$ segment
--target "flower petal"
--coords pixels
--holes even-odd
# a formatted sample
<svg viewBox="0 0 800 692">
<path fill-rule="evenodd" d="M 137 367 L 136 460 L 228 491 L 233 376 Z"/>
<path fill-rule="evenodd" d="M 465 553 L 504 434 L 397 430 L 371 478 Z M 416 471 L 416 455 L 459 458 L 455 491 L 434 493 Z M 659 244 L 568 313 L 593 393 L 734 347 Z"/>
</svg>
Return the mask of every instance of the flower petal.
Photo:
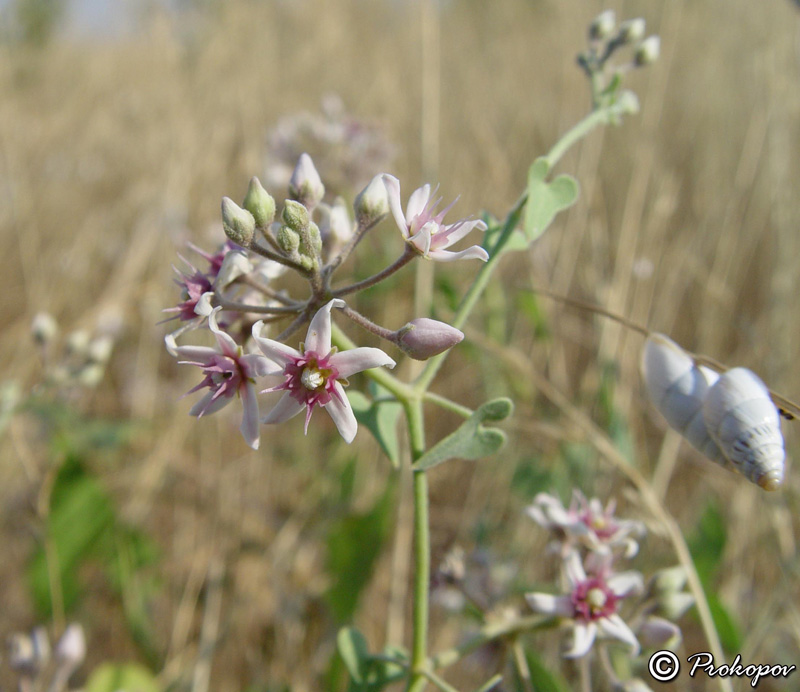
<svg viewBox="0 0 800 692">
<path fill-rule="evenodd" d="M 413 192 L 409 198 L 406 210 L 406 218 L 408 223 L 411 224 L 414 218 L 422 213 L 429 201 L 431 192 L 430 184 L 426 184 Z"/>
<path fill-rule="evenodd" d="M 408 224 L 402 210 L 400 195 L 400 184 L 398 178 L 385 174 L 381 177 L 386 188 L 390 209 L 393 216 L 398 227 L 401 231 L 404 238 L 408 239 Z"/>
<path fill-rule="evenodd" d="M 534 611 L 543 615 L 569 617 L 574 614 L 574 609 L 570 596 L 556 596 L 551 594 L 541 593 L 529 593 L 524 595 L 527 602 Z"/>
<path fill-rule="evenodd" d="M 433 243 L 434 248 L 447 247 L 457 242 L 463 238 L 476 228 L 482 231 L 487 229 L 486 224 L 480 220 L 464 220 L 441 228 L 434 238 Z"/>
<path fill-rule="evenodd" d="M 190 345 L 177 346 L 174 339 L 168 334 L 165 338 L 165 343 L 170 354 L 181 359 L 180 362 L 205 363 L 209 362 L 214 357 L 219 355 L 217 350 L 211 347 Z"/>
<path fill-rule="evenodd" d="M 336 368 L 339 378 L 345 379 L 356 373 L 373 368 L 383 366 L 393 368 L 396 364 L 394 360 L 381 350 L 377 348 L 367 347 L 359 347 L 350 350 L 336 353 L 329 360 L 332 366 Z"/>
<path fill-rule="evenodd" d="M 208 319 L 209 327 L 215 336 L 220 350 L 224 355 L 234 358 L 238 357 L 239 346 L 230 335 L 222 331 L 218 326 L 216 319 L 217 313 L 221 311 L 222 307 L 217 307 L 209 314 Z"/>
<path fill-rule="evenodd" d="M 306 407 L 294 399 L 289 392 L 286 392 L 273 408 L 261 421 L 263 424 L 278 424 L 286 421 L 298 414 Z"/>
<path fill-rule="evenodd" d="M 641 593 L 644 587 L 641 573 L 634 571 L 628 571 L 614 574 L 608 577 L 606 581 L 608 586 L 616 596 L 621 597 L 626 596 L 632 593 Z"/>
<path fill-rule="evenodd" d="M 431 250 L 428 255 L 432 260 L 443 262 L 448 262 L 463 259 L 479 259 L 486 262 L 489 258 L 487 251 L 479 246 L 475 245 L 459 252 L 451 252 L 444 250 Z"/>
<path fill-rule="evenodd" d="M 331 351 L 331 309 L 334 307 L 345 307 L 345 302 L 340 299 L 334 299 L 319 309 L 312 319 L 308 329 L 304 345 L 306 351 L 313 351 L 321 356 L 325 356 Z"/>
<path fill-rule="evenodd" d="M 563 655 L 568 658 L 575 658 L 584 656 L 591 648 L 595 640 L 597 632 L 597 625 L 593 622 L 587 623 L 575 623 L 573 629 L 573 642 L 571 647 Z"/>
<path fill-rule="evenodd" d="M 263 326 L 263 321 L 257 321 L 252 328 L 252 335 L 254 340 L 265 356 L 280 366 L 283 367 L 301 357 L 300 352 L 280 342 L 260 336 L 261 330 Z"/>
<path fill-rule="evenodd" d="M 250 447 L 257 450 L 259 446 L 259 416 L 258 403 L 254 386 L 251 382 L 247 382 L 240 390 L 241 394 L 243 409 L 243 415 L 240 430 L 245 440 Z"/>
<path fill-rule="evenodd" d="M 189 415 L 197 417 L 201 417 L 205 415 L 211 415 L 225 406 L 232 400 L 231 397 L 222 395 L 215 397 L 219 390 L 212 389 L 208 392 L 190 408 Z"/>
<path fill-rule="evenodd" d="M 351 443 L 357 432 L 357 422 L 351 406 L 342 386 L 337 381 L 334 385 L 335 392 L 329 401 L 323 406 L 330 415 L 340 434 L 346 443 Z"/>
<path fill-rule="evenodd" d="M 598 626 L 601 632 L 605 635 L 619 640 L 631 646 L 633 656 L 637 655 L 641 649 L 638 640 L 633 632 L 619 615 L 614 614 L 607 617 L 601 618 L 597 621 Z"/>
</svg>

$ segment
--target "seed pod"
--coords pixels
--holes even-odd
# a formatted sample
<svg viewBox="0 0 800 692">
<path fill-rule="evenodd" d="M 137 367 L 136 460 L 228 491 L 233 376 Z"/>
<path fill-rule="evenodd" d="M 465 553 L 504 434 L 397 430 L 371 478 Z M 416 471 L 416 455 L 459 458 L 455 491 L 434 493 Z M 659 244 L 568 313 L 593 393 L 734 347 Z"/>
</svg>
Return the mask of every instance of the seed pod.
<svg viewBox="0 0 800 692">
<path fill-rule="evenodd" d="M 708 431 L 703 411 L 703 403 L 708 392 L 718 379 L 717 373 L 706 367 L 697 365 L 689 355 L 669 338 L 661 334 L 653 334 L 646 340 L 641 365 L 642 374 L 651 400 L 673 429 L 679 432 L 697 449 L 714 462 L 724 462 L 724 455 Z"/>
<path fill-rule="evenodd" d="M 766 490 L 776 490 L 783 482 L 785 458 L 784 441 L 780 428 L 779 414 L 764 383 L 752 372 L 744 368 L 734 368 L 722 374 L 706 396 L 703 406 L 703 414 L 709 434 L 736 469 L 751 481 Z"/>
</svg>

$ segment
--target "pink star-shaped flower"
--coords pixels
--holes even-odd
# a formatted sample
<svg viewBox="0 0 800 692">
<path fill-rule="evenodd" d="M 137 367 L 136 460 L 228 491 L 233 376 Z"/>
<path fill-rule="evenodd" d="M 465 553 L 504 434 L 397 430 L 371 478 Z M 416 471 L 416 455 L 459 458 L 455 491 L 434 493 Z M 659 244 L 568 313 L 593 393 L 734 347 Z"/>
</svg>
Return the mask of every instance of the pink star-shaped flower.
<svg viewBox="0 0 800 692">
<path fill-rule="evenodd" d="M 573 631 L 573 642 L 565 657 L 580 657 L 588 653 L 598 636 L 617 639 L 629 645 L 634 655 L 639 653 L 640 645 L 634 633 L 617 612 L 619 601 L 634 592 L 643 590 L 643 579 L 638 572 L 612 573 L 609 562 L 588 576 L 577 552 L 572 551 L 565 558 L 564 567 L 570 593 L 558 596 L 542 593 L 526 593 L 526 600 L 534 611 L 542 614 L 569 618 Z"/>
<path fill-rule="evenodd" d="M 431 200 L 431 185 L 427 184 L 413 192 L 408 201 L 405 216 L 402 211 L 400 196 L 400 185 L 398 179 L 390 175 L 383 175 L 383 181 L 386 188 L 391 212 L 406 242 L 410 244 L 424 257 L 439 261 L 450 261 L 475 258 L 487 261 L 489 256 L 485 249 L 475 245 L 456 253 L 445 250 L 476 228 L 484 232 L 488 228 L 483 221 L 464 219 L 448 225 L 443 224 L 443 218 L 456 201 L 438 213 L 434 213 L 441 199 Z"/>
<path fill-rule="evenodd" d="M 347 385 L 347 376 L 378 366 L 394 367 L 395 361 L 378 348 L 361 347 L 341 352 L 331 346 L 331 308 L 344 306 L 344 301 L 335 299 L 323 306 L 311 320 L 305 340 L 297 350 L 279 342 L 260 336 L 263 322 L 253 324 L 252 335 L 259 347 L 266 357 L 281 367 L 284 380 L 281 384 L 263 391 L 286 391 L 274 408 L 261 420 L 267 424 L 277 424 L 285 421 L 306 409 L 305 428 L 306 433 L 314 407 L 319 405 L 327 410 L 344 440 L 349 443 L 353 440 L 357 431 L 357 422 L 343 387 Z"/>
<path fill-rule="evenodd" d="M 243 407 L 243 417 L 240 430 L 247 444 L 256 450 L 259 445 L 259 434 L 258 429 L 259 415 L 254 378 L 281 372 L 271 366 L 270 362 L 262 354 L 243 354 L 242 348 L 226 333 L 219 329 L 216 317 L 221 308 L 215 308 L 208 317 L 209 327 L 216 337 L 217 348 L 190 345 L 178 346 L 172 333 L 164 338 L 167 349 L 172 355 L 185 359 L 178 362 L 197 366 L 203 369 L 205 377 L 200 383 L 189 391 L 187 395 L 204 388 L 210 389 L 190 410 L 190 415 L 199 417 L 216 412 L 229 403 L 235 395 L 241 396 Z"/>
</svg>

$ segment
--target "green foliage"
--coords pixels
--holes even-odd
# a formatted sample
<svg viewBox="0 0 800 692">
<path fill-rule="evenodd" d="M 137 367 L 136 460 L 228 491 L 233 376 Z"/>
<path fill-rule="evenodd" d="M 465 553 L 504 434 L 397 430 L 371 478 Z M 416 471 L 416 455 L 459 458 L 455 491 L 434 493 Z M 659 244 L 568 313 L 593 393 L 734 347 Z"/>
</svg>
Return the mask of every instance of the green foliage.
<svg viewBox="0 0 800 692">
<path fill-rule="evenodd" d="M 548 469 L 542 468 L 541 459 L 538 457 L 526 457 L 519 461 L 514 471 L 512 478 L 512 488 L 523 500 L 530 501 L 544 488 L 548 488 L 552 486 L 552 481 L 553 475 Z"/>
<path fill-rule="evenodd" d="M 326 595 L 326 599 L 336 619 L 341 622 L 350 619 L 355 612 L 361 593 L 370 580 L 375 562 L 390 533 L 393 502 L 393 495 L 388 487 L 369 511 L 361 513 L 351 513 L 337 520 L 330 529 L 327 538 L 327 569 L 333 581 Z"/>
<path fill-rule="evenodd" d="M 339 653 L 350 676 L 349 692 L 376 692 L 390 684 L 406 677 L 406 669 L 404 665 L 407 661 L 407 655 L 405 651 L 396 647 L 387 647 L 382 654 L 378 656 L 370 655 L 366 640 L 359 630 L 352 627 L 345 627 L 340 630 L 337 636 L 337 644 Z"/>
<path fill-rule="evenodd" d="M 90 676 L 85 686 L 85 692 L 160 692 L 161 688 L 154 675 L 141 665 L 133 663 L 119 664 L 105 663 L 94 670 Z"/>
<path fill-rule="evenodd" d="M 533 334 L 537 341 L 549 340 L 551 337 L 551 331 L 546 314 L 541 309 L 538 297 L 534 293 L 521 291 L 516 294 L 515 301 L 517 312 L 525 316 L 533 328 Z"/>
<path fill-rule="evenodd" d="M 557 671 L 548 669 L 540 658 L 534 651 L 527 649 L 525 652 L 525 658 L 530 674 L 530 679 L 531 687 L 538 692 L 569 692 L 570 687 L 566 680 Z M 520 692 L 524 692 L 529 689 L 517 675 L 515 681 L 515 688 Z"/>
<path fill-rule="evenodd" d="M 524 231 L 529 243 L 535 241 L 548 227 L 557 213 L 570 207 L 578 199 L 579 189 L 577 181 L 571 176 L 563 174 L 547 183 L 546 178 L 550 171 L 550 164 L 546 158 L 540 157 L 534 161 L 529 170 L 527 191 L 528 199 L 525 211 L 524 224 Z"/>
<path fill-rule="evenodd" d="M 485 420 L 494 421 L 503 420 L 513 412 L 513 403 L 508 398 L 498 398 L 485 403 L 481 406 L 456 430 L 433 446 L 414 463 L 415 470 L 426 470 L 452 458 L 459 458 L 473 460 L 493 454 L 505 443 L 506 438 L 505 433 L 495 428 L 485 428 L 481 425 Z"/>
<path fill-rule="evenodd" d="M 399 467 L 400 462 L 397 429 L 397 421 L 402 409 L 402 405 L 372 381 L 370 385 L 371 400 L 365 395 L 356 391 L 348 392 L 348 397 L 357 420 L 371 432 L 395 468 Z"/>
<path fill-rule="evenodd" d="M 688 544 L 697 571 L 703 586 L 715 625 L 724 649 L 728 652 L 741 651 L 743 637 L 741 630 L 730 611 L 717 596 L 713 586 L 721 564 L 727 537 L 727 531 L 724 519 L 715 503 L 709 501 Z"/>
</svg>

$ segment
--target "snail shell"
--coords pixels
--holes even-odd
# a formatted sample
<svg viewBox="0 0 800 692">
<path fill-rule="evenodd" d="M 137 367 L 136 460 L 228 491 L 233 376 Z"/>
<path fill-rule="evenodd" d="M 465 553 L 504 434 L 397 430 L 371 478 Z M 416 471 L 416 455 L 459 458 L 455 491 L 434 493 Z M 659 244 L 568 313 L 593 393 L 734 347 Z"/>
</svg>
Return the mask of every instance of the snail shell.
<svg viewBox="0 0 800 692">
<path fill-rule="evenodd" d="M 698 366 L 694 359 L 669 338 L 661 334 L 652 334 L 646 341 L 642 357 L 641 369 L 650 398 L 672 428 L 679 432 L 696 448 L 711 460 L 724 465 L 728 462 L 748 479 L 766 490 L 776 490 L 783 482 L 785 454 L 778 413 L 763 382 L 752 372 L 743 368 L 735 368 L 720 375 L 705 366 Z"/>
<path fill-rule="evenodd" d="M 766 490 L 775 490 L 783 483 L 785 456 L 784 441 L 780 428 L 780 417 L 766 386 L 753 372 L 744 368 L 734 368 L 721 375 L 706 396 L 703 406 L 703 414 L 709 434 L 723 452 L 726 458 L 748 479 Z"/>
</svg>

